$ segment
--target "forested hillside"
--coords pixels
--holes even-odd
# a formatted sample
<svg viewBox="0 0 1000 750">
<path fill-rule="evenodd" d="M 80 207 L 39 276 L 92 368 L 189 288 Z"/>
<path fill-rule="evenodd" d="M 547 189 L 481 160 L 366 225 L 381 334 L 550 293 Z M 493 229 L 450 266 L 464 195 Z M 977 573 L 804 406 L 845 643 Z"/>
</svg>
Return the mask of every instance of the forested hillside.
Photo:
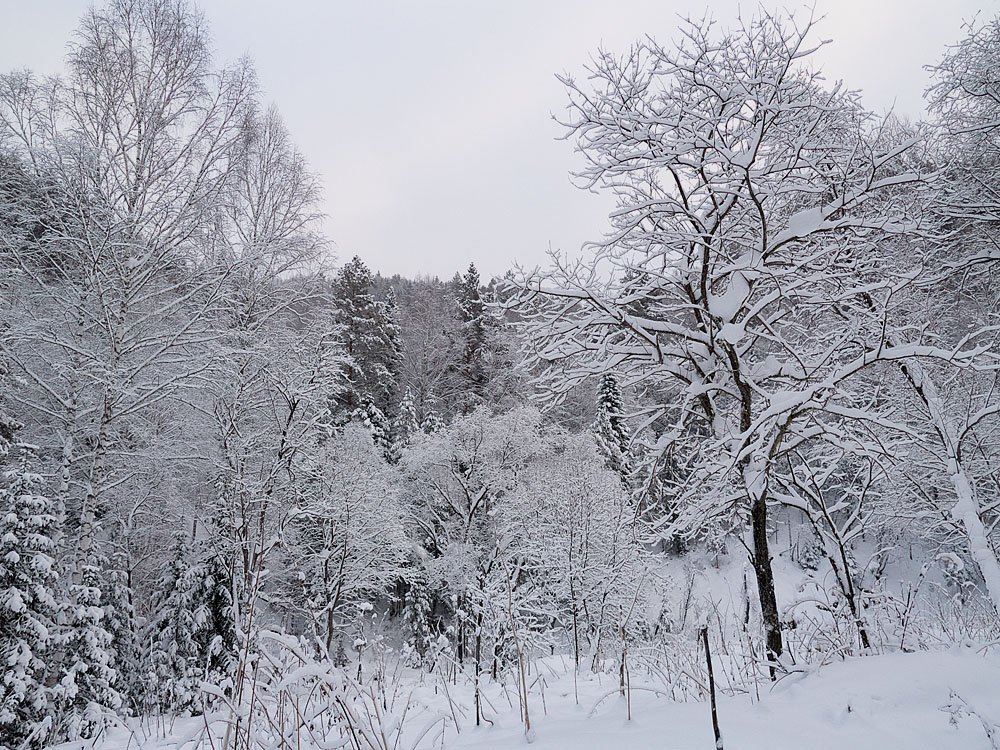
<svg viewBox="0 0 1000 750">
<path fill-rule="evenodd" d="M 669 707 L 687 737 L 690 716 L 672 704 L 710 699 L 750 729 L 726 740 L 731 747 L 793 747 L 753 711 L 761 696 L 835 661 L 858 660 L 814 685 L 819 704 L 852 679 L 882 681 L 895 668 L 927 688 L 930 729 L 958 747 L 998 747 L 1000 720 L 989 685 L 1000 631 L 1000 20 L 981 18 L 935 61 L 924 122 L 867 112 L 850 86 L 825 79 L 810 62 L 823 34 L 806 15 L 758 14 L 727 32 L 708 22 L 683 22 L 623 50 L 594 53 L 585 78 L 562 77 L 568 104 L 557 120 L 580 164 L 574 182 L 615 197 L 606 234 L 581 250 L 552 253 L 550 265 L 484 279 L 472 262 L 447 279 L 394 276 L 335 244 L 322 228 L 321 183 L 259 87 L 252 63 L 217 60 L 202 12 L 184 0 L 112 0 L 85 13 L 58 78 L 22 70 L 0 74 L 0 723 L 0 749 L 32 750 L 68 742 L 224 748 L 444 747 L 535 739 L 538 720 L 553 747 L 584 741 L 552 716 L 639 718 L 635 747 L 659 741 L 640 721 Z M 682 747 L 711 746 L 708 713 L 697 739 Z M 770 711 L 803 699 L 777 692 Z M 963 655 L 922 654 L 962 646 Z"/>
</svg>

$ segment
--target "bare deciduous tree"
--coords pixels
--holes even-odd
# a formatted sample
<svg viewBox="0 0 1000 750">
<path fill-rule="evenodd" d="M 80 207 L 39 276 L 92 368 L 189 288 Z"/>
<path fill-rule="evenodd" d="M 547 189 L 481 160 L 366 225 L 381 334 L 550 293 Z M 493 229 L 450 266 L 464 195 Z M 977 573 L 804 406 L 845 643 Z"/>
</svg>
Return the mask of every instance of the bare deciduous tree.
<svg viewBox="0 0 1000 750">
<path fill-rule="evenodd" d="M 692 535 L 712 523 L 751 527 L 747 548 L 755 569 L 768 657 L 773 661 L 782 654 L 781 624 L 768 545 L 768 511 L 785 456 L 819 443 L 849 454 L 882 450 L 872 433 L 893 424 L 867 389 L 864 374 L 879 364 L 924 357 L 966 362 L 975 352 L 937 348 L 896 333 L 895 309 L 901 290 L 913 283 L 915 263 L 904 273 L 887 261 L 883 243 L 904 236 L 917 251 L 934 236 L 924 210 L 927 181 L 901 157 L 921 145 L 917 136 L 897 140 L 891 121 L 875 120 L 860 107 L 856 95 L 838 84 L 830 87 L 807 65 L 812 25 L 765 14 L 731 33 L 716 33 L 710 23 L 688 23 L 676 51 L 646 40 L 621 59 L 601 53 L 590 68 L 587 88 L 567 77 L 571 113 L 565 123 L 587 165 L 578 176 L 585 188 L 610 190 L 618 199 L 610 233 L 585 261 L 557 257 L 551 271 L 526 274 L 519 283 L 529 351 L 542 387 L 555 399 L 584 379 L 611 370 L 655 399 L 644 424 L 669 419 L 648 455 L 674 465 L 675 529 Z"/>
<path fill-rule="evenodd" d="M 245 62 L 232 69 L 214 70 L 201 16 L 182 0 L 119 0 L 85 15 L 70 54 L 67 78 L 39 81 L 25 73 L 4 78 L 0 123 L 30 164 L 44 200 L 36 241 L 17 248 L 15 261 L 24 278 L 23 303 L 32 312 L 4 337 L 4 350 L 31 387 L 13 397 L 58 431 L 44 442 L 58 445 L 62 453 L 60 498 L 66 500 L 74 487 L 81 487 L 79 548 L 83 557 L 90 553 L 94 522 L 108 492 L 133 479 L 132 461 L 149 435 L 128 432 L 128 422 L 179 396 L 207 366 L 203 348 L 215 335 L 208 324 L 219 301 L 226 269 L 213 264 L 206 237 L 243 147 L 243 124 L 255 91 L 253 72 Z"/>
</svg>

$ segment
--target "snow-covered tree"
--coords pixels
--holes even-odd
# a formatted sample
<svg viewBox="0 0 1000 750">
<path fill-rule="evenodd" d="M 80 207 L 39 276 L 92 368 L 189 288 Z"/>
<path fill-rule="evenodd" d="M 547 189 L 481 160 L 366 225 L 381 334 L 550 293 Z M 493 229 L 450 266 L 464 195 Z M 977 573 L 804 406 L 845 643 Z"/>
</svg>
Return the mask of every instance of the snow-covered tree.
<svg viewBox="0 0 1000 750">
<path fill-rule="evenodd" d="M 456 411 L 461 398 L 462 387 L 456 363 L 456 348 L 461 338 L 460 324 L 452 286 L 435 279 L 421 278 L 410 280 L 395 276 L 386 281 L 396 291 L 402 355 L 399 374 L 401 385 L 412 393 L 418 421 L 422 422 L 431 409 L 437 409 L 446 420 Z"/>
<path fill-rule="evenodd" d="M 291 467 L 299 451 L 313 445 L 326 433 L 331 422 L 329 402 L 338 391 L 344 363 L 337 344 L 325 327 L 328 318 L 321 275 L 326 244 L 318 230 L 319 187 L 275 109 L 255 110 L 245 126 L 246 150 L 221 209 L 223 230 L 220 251 L 229 270 L 220 312 L 220 331 L 213 367 L 218 373 L 211 386 L 214 436 L 219 448 L 216 458 L 214 496 L 203 516 L 214 554 L 201 562 L 195 572 L 208 578 L 190 583 L 203 589 L 218 579 L 217 595 L 236 593 L 237 601 L 216 611 L 213 632 L 246 628 L 262 584 L 259 579 L 300 489 Z M 223 656 L 208 653 L 210 643 L 199 645 L 211 663 L 205 667 L 212 676 L 230 672 L 232 665 L 221 668 L 215 662 Z"/>
<path fill-rule="evenodd" d="M 508 540 L 505 553 L 517 559 L 528 578 L 528 585 L 537 589 L 536 599 L 542 611 L 549 613 L 570 637 L 576 666 L 593 665 L 619 651 L 619 614 L 635 609 L 643 583 L 642 552 L 634 527 L 635 515 L 618 472 L 609 468 L 590 435 L 566 436 L 553 440 L 547 455 L 529 465 L 519 478 L 518 486 L 501 507 L 500 516 Z M 634 616 L 627 622 L 630 635 L 640 617 Z"/>
<path fill-rule="evenodd" d="M 122 698 L 116 687 L 119 680 L 118 670 L 113 663 L 112 636 L 106 627 L 106 610 L 102 601 L 105 584 L 103 573 L 104 565 L 98 567 L 95 560 L 77 564 L 78 575 L 71 586 L 63 615 L 62 635 L 59 639 L 62 673 L 56 691 L 60 734 L 71 740 L 93 738 L 105 727 L 107 713 L 113 714 L 122 706 Z"/>
<path fill-rule="evenodd" d="M 420 423 L 418 419 L 415 401 L 412 391 L 407 388 L 399 405 L 396 418 L 393 423 L 393 438 L 402 445 L 406 445 L 412 436 L 420 431 Z"/>
<path fill-rule="evenodd" d="M 602 376 L 598 390 L 596 415 L 592 428 L 599 452 L 603 457 L 608 468 L 619 474 L 627 487 L 631 477 L 631 458 L 629 452 L 629 434 L 625 421 L 622 394 L 616 377 L 609 373 Z"/>
<path fill-rule="evenodd" d="M 888 467 L 880 462 L 878 456 L 858 456 L 847 452 L 832 450 L 821 444 L 818 450 L 805 448 L 785 457 L 785 470 L 776 474 L 774 496 L 781 504 L 801 511 L 807 523 L 800 533 L 807 539 L 804 555 L 808 564 L 817 565 L 819 561 L 808 559 L 818 552 L 828 562 L 839 595 L 838 600 L 846 607 L 845 619 L 852 624 L 857 634 L 857 645 L 863 649 L 871 648 L 870 623 L 866 616 L 867 603 L 864 597 L 864 571 L 854 557 L 855 546 L 865 533 L 876 530 L 872 520 L 883 493 L 888 490 Z"/>
<path fill-rule="evenodd" d="M 393 446 L 390 423 L 381 409 L 377 406 L 372 398 L 368 396 L 362 396 L 360 404 L 354 415 L 354 420 L 367 429 L 374 444 L 388 461 L 393 459 Z"/>
<path fill-rule="evenodd" d="M 50 502 L 42 493 L 42 478 L 31 470 L 27 458 L 23 456 L 19 468 L 6 471 L 0 491 L 0 668 L 0 746 L 10 750 L 23 747 L 40 748 L 52 729 L 50 696 L 46 687 L 50 672 L 49 664 L 55 644 L 55 618 L 57 611 L 57 573 L 54 561 L 54 521 Z"/>
<path fill-rule="evenodd" d="M 1000 608 L 1000 537 L 997 533 L 1000 503 L 996 481 L 1000 455 L 995 448 L 1000 431 L 1000 396 L 996 395 L 1000 366 L 1000 341 L 996 333 L 1000 270 L 1000 198 L 996 187 L 1000 178 L 1000 83 L 995 76 L 1000 57 L 1000 17 L 968 23 L 966 37 L 953 47 L 932 70 L 935 82 L 926 95 L 938 129 L 935 160 L 945 178 L 939 192 L 937 210 L 946 218 L 948 234 L 932 262 L 936 275 L 911 304 L 914 324 L 928 324 L 926 336 L 947 345 L 961 347 L 975 341 L 983 356 L 963 362 L 961 372 L 934 363 L 908 362 L 901 364 L 902 382 L 928 439 L 910 450 L 911 493 L 919 497 L 932 535 L 953 534 L 977 566 L 995 608 Z M 904 248 L 901 263 L 909 262 Z"/>
<path fill-rule="evenodd" d="M 927 93 L 929 106 L 947 144 L 948 156 L 967 170 L 964 188 L 955 186 L 962 198 L 956 206 L 961 206 L 967 217 L 972 216 L 991 223 L 1000 221 L 1000 198 L 996 194 L 994 181 L 1000 164 L 1000 85 L 996 73 L 1000 57 L 1000 16 L 994 16 L 981 23 L 978 19 L 965 24 L 966 37 L 950 48 L 942 60 L 930 68 L 935 80 Z M 989 253 L 979 260 L 997 256 Z"/>
<path fill-rule="evenodd" d="M 234 626 L 243 631 L 262 583 L 257 580 L 302 489 L 291 467 L 300 451 L 309 451 L 332 429 L 331 401 L 342 391 L 345 362 L 334 333 L 328 330 L 329 312 L 322 275 L 327 247 L 318 229 L 320 192 L 317 181 L 292 143 L 278 113 L 274 109 L 256 110 L 244 125 L 245 151 L 220 208 L 219 258 L 228 269 L 217 313 L 218 337 L 214 343 L 210 391 L 212 424 L 214 497 L 201 515 L 217 555 L 232 563 L 231 580 L 235 578 Z"/>
<path fill-rule="evenodd" d="M 197 657 L 201 680 L 231 693 L 237 659 L 238 636 L 233 608 L 233 585 L 231 573 L 217 554 L 209 553 L 189 569 L 181 581 L 193 618 L 191 638 Z"/>
<path fill-rule="evenodd" d="M 489 324 L 487 308 L 481 294 L 481 283 L 479 273 L 474 264 L 470 264 L 466 272 L 455 276 L 456 299 L 462 334 L 459 369 L 467 392 L 467 400 L 471 407 L 482 401 L 486 384 L 485 379 L 487 375 L 484 368 Z"/>
<path fill-rule="evenodd" d="M 537 410 L 523 407 L 494 416 L 487 407 L 480 407 L 468 415 L 456 419 L 449 425 L 417 440 L 404 455 L 402 464 L 414 488 L 412 514 L 417 527 L 418 540 L 428 556 L 425 565 L 430 583 L 440 599 L 452 600 L 457 655 L 463 660 L 470 654 L 478 665 L 482 657 L 481 640 L 485 620 L 496 607 L 498 565 L 502 535 L 497 525 L 496 507 L 517 484 L 517 478 L 529 461 L 543 449 L 539 414 Z"/>
<path fill-rule="evenodd" d="M 378 301 L 373 292 L 374 279 L 370 270 L 359 257 L 355 257 L 341 268 L 333 282 L 334 321 L 339 327 L 339 333 L 345 352 L 350 358 L 347 375 L 349 388 L 341 400 L 349 415 L 359 405 L 362 397 L 368 396 L 384 411 L 388 408 L 396 384 L 400 353 L 399 332 L 394 318 L 395 306 L 394 300 Z"/>
<path fill-rule="evenodd" d="M 864 391 L 866 373 L 882 364 L 920 356 L 959 359 L 970 355 L 911 341 L 897 311 L 900 290 L 913 282 L 914 274 L 898 274 L 885 249 L 892 237 L 906 237 L 914 250 L 929 244 L 926 180 L 905 165 L 905 155 L 918 148 L 919 138 L 902 138 L 863 111 L 855 94 L 840 86 L 828 88 L 818 72 L 807 67 L 812 23 L 798 24 L 766 13 L 729 33 L 719 33 L 708 23 L 687 23 L 676 50 L 647 39 L 622 58 L 605 53 L 596 58 L 586 88 L 567 77 L 571 108 L 566 124 L 588 160 L 580 182 L 615 193 L 619 206 L 612 216 L 613 231 L 588 261 L 557 258 L 551 272 L 525 277 L 520 284 L 531 358 L 538 368 L 541 387 L 555 398 L 588 377 L 614 370 L 626 387 L 654 383 L 656 399 L 645 421 L 666 417 L 671 424 L 647 450 L 650 461 L 669 454 L 679 469 L 673 491 L 678 509 L 672 528 L 691 534 L 715 522 L 738 528 L 748 522 L 767 655 L 772 662 L 784 651 L 768 538 L 769 513 L 775 476 L 785 456 L 809 443 L 825 441 L 860 454 L 881 447 L 854 443 L 839 428 L 846 421 L 877 423 L 881 417 Z"/>
<path fill-rule="evenodd" d="M 191 560 L 186 536 L 178 533 L 172 546 L 170 559 L 166 561 L 153 593 L 151 610 L 153 614 L 143 638 L 143 644 L 146 650 L 145 658 L 150 670 L 147 676 L 146 709 L 158 712 L 190 709 L 197 700 L 193 659 L 191 614 L 182 594 L 181 583 Z"/>
<path fill-rule="evenodd" d="M 501 309 L 497 306 L 495 283 L 490 288 L 483 285 L 475 265 L 471 263 L 465 274 L 457 274 L 454 280 L 460 335 L 457 345 L 457 369 L 459 376 L 459 399 L 460 413 L 467 413 L 477 406 L 485 404 L 495 407 L 502 405 L 508 407 L 519 398 L 511 392 L 516 381 L 510 356 L 509 332 L 502 318 Z"/>
<path fill-rule="evenodd" d="M 387 366 L 393 379 L 388 385 L 389 399 L 386 403 L 386 412 L 391 414 L 391 408 L 395 405 L 392 399 L 398 398 L 397 382 L 399 378 L 399 371 L 403 345 L 399 325 L 399 313 L 396 294 L 393 286 L 389 285 L 386 289 L 382 300 L 379 306 L 380 322 L 386 339 L 387 359 Z"/>
<path fill-rule="evenodd" d="M 427 410 L 426 414 L 420 425 L 420 431 L 426 434 L 433 434 L 445 428 L 445 421 L 435 409 L 432 408 Z"/>
<path fill-rule="evenodd" d="M 4 410 L 2 400 L 0 400 L 0 459 L 5 458 L 9 453 L 10 448 L 14 442 L 16 432 L 21 426 L 15 419 L 7 414 Z M 8 371 L 2 359 L 0 359 L 0 392 L 7 391 L 5 380 L 8 375 Z"/>
<path fill-rule="evenodd" d="M 309 474 L 309 487 L 289 525 L 284 550 L 289 566 L 300 573 L 291 597 L 305 613 L 317 640 L 331 657 L 357 620 L 359 615 L 387 593 L 404 574 L 407 546 L 403 530 L 403 511 L 395 472 L 373 440 L 369 431 L 358 424 L 350 424 L 323 444 L 322 452 L 298 468 Z"/>
<path fill-rule="evenodd" d="M 147 709 L 195 714 L 214 703 L 213 697 L 202 690 L 202 684 L 207 683 L 231 695 L 237 662 L 237 642 L 236 621 L 233 611 L 231 574 L 215 553 L 195 553 L 185 534 L 178 534 L 173 544 L 171 559 L 165 564 L 154 595 L 153 609 L 154 615 L 143 638 L 148 649 L 146 657 L 151 669 L 148 682 Z"/>
<path fill-rule="evenodd" d="M 126 562 L 120 555 L 111 559 L 103 579 L 102 600 L 105 614 L 103 620 L 104 626 L 110 636 L 109 651 L 116 678 L 111 687 L 122 697 L 121 713 L 125 715 L 135 715 L 141 710 L 142 692 L 142 668 L 139 651 L 138 627 L 136 620 L 132 589 L 130 585 Z"/>
<path fill-rule="evenodd" d="M 59 495 L 74 494 L 68 508 L 83 562 L 94 547 L 94 528 L 116 494 L 143 487 L 142 470 L 155 465 L 156 431 L 136 428 L 154 423 L 167 403 L 178 408 L 206 367 L 205 347 L 226 268 L 213 264 L 210 236 L 244 142 L 242 129 L 256 88 L 248 65 L 216 69 L 201 14 L 184 0 L 115 0 L 86 12 L 68 56 L 66 77 L 42 81 L 26 71 L 8 75 L 0 86 L 0 126 L 42 186 L 42 229 L 15 259 L 25 283 L 17 298 L 23 312 L 4 337 L 4 351 L 23 384 L 11 394 L 21 410 L 46 425 L 37 431 L 40 443 L 61 458 Z"/>
<path fill-rule="evenodd" d="M 407 645 L 412 648 L 417 662 L 433 667 L 429 660 L 437 633 L 437 629 L 433 614 L 434 602 L 427 575 L 422 565 L 407 575 L 401 610 L 401 617 L 404 629 L 407 635 Z"/>
</svg>

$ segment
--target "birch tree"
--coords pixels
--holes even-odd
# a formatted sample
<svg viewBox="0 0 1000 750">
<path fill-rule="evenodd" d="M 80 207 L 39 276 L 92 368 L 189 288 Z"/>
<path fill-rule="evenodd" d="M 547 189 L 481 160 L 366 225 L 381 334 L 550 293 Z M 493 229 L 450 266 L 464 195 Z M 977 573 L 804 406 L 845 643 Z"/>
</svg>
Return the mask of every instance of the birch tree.
<svg viewBox="0 0 1000 750">
<path fill-rule="evenodd" d="M 253 111 L 244 126 L 245 150 L 221 203 L 213 244 L 216 262 L 227 269 L 214 321 L 218 334 L 212 348 L 212 365 L 200 382 L 208 396 L 204 408 L 211 413 L 215 492 L 204 518 L 225 558 L 231 562 L 240 605 L 254 586 L 252 578 L 279 539 L 280 528 L 300 497 L 292 466 L 302 450 L 312 451 L 328 426 L 328 400 L 337 389 L 343 362 L 328 329 L 330 313 L 322 273 L 326 266 L 327 244 L 319 232 L 319 184 L 292 143 L 276 110 Z"/>
<path fill-rule="evenodd" d="M 143 438 L 127 429 L 128 421 L 175 401 L 205 368 L 204 345 L 214 336 L 207 325 L 225 275 L 212 263 L 204 240 L 242 147 L 242 126 L 254 89 L 253 73 L 245 63 L 224 70 L 214 68 L 202 16 L 183 0 L 119 0 L 86 13 L 70 50 L 64 79 L 40 80 L 29 74 L 15 74 L 4 79 L 0 125 L 17 145 L 42 187 L 44 227 L 37 241 L 17 250 L 16 261 L 27 283 L 21 299 L 28 314 L 4 338 L 4 352 L 30 387 L 14 393 L 24 409 L 51 427 L 43 442 L 61 452 L 59 500 L 74 496 L 74 518 L 78 519 L 80 560 L 86 560 L 92 546 L 95 519 L 103 512 L 108 493 L 133 478 L 116 451 L 141 454 Z"/>
</svg>

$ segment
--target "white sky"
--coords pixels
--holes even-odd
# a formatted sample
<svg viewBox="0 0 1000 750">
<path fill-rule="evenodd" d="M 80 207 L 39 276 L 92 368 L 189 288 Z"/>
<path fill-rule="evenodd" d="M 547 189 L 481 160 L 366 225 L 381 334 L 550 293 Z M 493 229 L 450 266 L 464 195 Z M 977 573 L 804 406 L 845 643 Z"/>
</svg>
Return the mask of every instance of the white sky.
<svg viewBox="0 0 1000 750">
<path fill-rule="evenodd" d="M 665 43 L 674 36 L 679 14 L 701 16 L 708 10 L 726 26 L 741 7 L 734 1 L 632 0 L 245 0 L 202 0 L 220 60 L 231 61 L 247 51 L 255 60 L 266 98 L 277 104 L 295 140 L 325 184 L 328 235 L 335 241 L 340 261 L 358 254 L 382 274 L 436 274 L 445 279 L 474 260 L 485 275 L 504 272 L 516 259 L 527 266 L 542 263 L 548 246 L 572 251 L 603 232 L 610 200 L 573 188 L 567 173 L 581 162 L 550 116 L 564 107 L 565 96 L 553 73 L 578 73 L 598 46 L 620 51 L 646 33 Z M 1000 0 L 816 0 L 817 15 L 825 15 L 815 38 L 834 39 L 817 57 L 827 76 L 862 90 L 868 107 L 920 117 L 927 77 L 921 66 L 938 60 L 947 46 L 962 38 L 961 21 L 1000 11 Z M 0 0 L 0 70 L 28 67 L 43 73 L 58 72 L 68 40 L 88 3 L 84 0 Z M 801 7 L 767 0 L 765 7 Z M 745 12 L 753 13 L 756 3 L 742 3 Z"/>
</svg>

